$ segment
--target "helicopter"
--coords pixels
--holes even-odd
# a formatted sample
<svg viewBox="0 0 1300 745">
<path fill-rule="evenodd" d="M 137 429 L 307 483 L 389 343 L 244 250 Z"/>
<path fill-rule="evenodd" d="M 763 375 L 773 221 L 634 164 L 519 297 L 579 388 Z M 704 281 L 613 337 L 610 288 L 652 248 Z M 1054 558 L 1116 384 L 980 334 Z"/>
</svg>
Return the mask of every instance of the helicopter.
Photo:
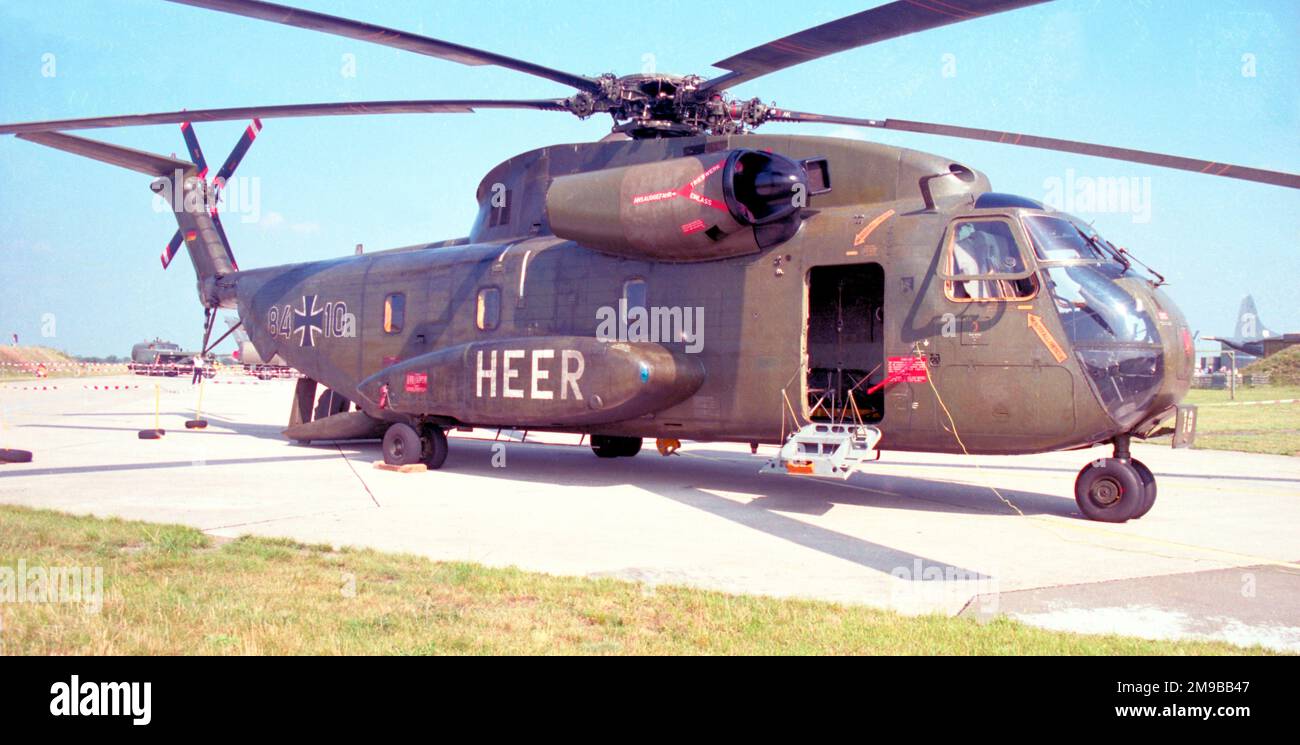
<svg viewBox="0 0 1300 745">
<path fill-rule="evenodd" d="M 883 450 L 1006 455 L 1112 446 L 1113 455 L 1083 466 L 1075 482 L 1075 499 L 1085 518 L 1117 523 L 1144 516 L 1156 502 L 1156 478 L 1130 451 L 1131 441 L 1172 432 L 1175 448 L 1192 445 L 1196 408 L 1181 404 L 1191 382 L 1194 352 L 1187 322 L 1154 273 L 1081 220 L 1029 198 L 996 192 L 982 171 L 939 155 L 857 140 L 755 132 L 768 122 L 815 123 L 922 133 L 1115 159 L 1300 189 L 1296 174 L 1091 143 L 945 124 L 810 113 L 732 97 L 728 89 L 778 70 L 868 44 L 1038 4 L 1041 0 L 897 0 L 769 42 L 714 63 L 722 75 L 580 75 L 427 36 L 258 0 L 168 0 L 178 3 L 369 42 L 468 65 L 493 65 L 569 86 L 573 94 L 553 99 L 376 101 L 236 107 L 0 125 L 1 133 L 148 174 L 153 192 L 170 201 L 179 227 L 161 256 L 164 269 L 184 244 L 191 259 L 206 317 L 202 347 L 206 352 L 218 309 L 233 309 L 262 359 L 280 358 L 300 372 L 285 436 L 299 442 L 381 437 L 385 463 L 444 465 L 450 429 L 480 427 L 582 433 L 599 458 L 635 457 L 645 438 L 781 445 L 788 473 L 810 473 L 828 449 L 869 454 Z M 218 214 L 219 193 L 267 119 L 343 115 L 469 113 L 486 108 L 612 117 L 612 132 L 599 141 L 540 147 L 489 169 L 477 188 L 478 214 L 466 237 L 284 266 L 239 269 Z M 189 161 L 73 136 L 69 130 L 180 123 Z M 253 120 L 211 182 L 193 123 L 247 119 Z"/>
</svg>

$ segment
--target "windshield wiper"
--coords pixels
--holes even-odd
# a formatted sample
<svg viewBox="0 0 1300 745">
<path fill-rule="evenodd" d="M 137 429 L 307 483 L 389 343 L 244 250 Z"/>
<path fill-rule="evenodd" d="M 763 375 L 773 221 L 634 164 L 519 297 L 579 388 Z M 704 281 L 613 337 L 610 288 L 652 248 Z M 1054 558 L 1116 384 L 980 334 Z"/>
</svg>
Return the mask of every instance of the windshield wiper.
<svg viewBox="0 0 1300 745">
<path fill-rule="evenodd" d="M 1131 269 L 1131 263 L 1112 245 L 1096 236 L 1091 235 L 1086 232 L 1076 224 L 1070 223 L 1081 236 L 1082 236 L 1088 244 L 1092 246 L 1099 256 L 1104 256 L 1109 255 L 1124 266 L 1126 270 Z"/>
<path fill-rule="evenodd" d="M 1142 268 L 1156 279 L 1155 286 L 1159 286 L 1165 284 L 1166 280 L 1164 276 L 1134 256 L 1126 248 L 1118 248 L 1111 246 L 1123 257 L 1128 257 L 1142 266 Z M 1124 263 L 1128 264 L 1127 258 Z"/>
</svg>

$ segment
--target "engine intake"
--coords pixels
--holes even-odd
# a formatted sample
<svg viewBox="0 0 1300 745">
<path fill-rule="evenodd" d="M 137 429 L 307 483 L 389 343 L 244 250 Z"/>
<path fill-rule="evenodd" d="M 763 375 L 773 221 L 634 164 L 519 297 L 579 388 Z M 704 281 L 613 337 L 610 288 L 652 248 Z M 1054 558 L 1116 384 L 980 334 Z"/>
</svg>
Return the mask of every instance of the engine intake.
<svg viewBox="0 0 1300 745">
<path fill-rule="evenodd" d="M 809 197 L 830 189 L 825 161 L 798 162 L 777 154 L 745 149 L 735 149 L 724 152 L 555 177 L 545 197 L 551 229 L 557 236 L 624 257 L 677 262 L 708 261 L 753 253 L 791 238 L 798 229 Z"/>
</svg>

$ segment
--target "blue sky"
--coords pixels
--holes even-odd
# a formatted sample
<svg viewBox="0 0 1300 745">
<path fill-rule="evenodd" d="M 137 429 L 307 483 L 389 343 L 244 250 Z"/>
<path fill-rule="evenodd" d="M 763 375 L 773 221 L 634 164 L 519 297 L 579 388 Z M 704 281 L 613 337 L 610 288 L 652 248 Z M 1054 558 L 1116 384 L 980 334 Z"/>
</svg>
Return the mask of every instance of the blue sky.
<svg viewBox="0 0 1300 745">
<path fill-rule="evenodd" d="M 914 119 L 1073 138 L 1300 173 L 1300 4 L 1290 0 L 1104 2 L 1063 0 L 852 51 L 767 76 L 733 91 L 795 109 L 862 117 Z M 63 0 L 53 3 L 0 3 L 0 122 L 239 105 L 402 98 L 557 97 L 568 93 L 558 84 L 490 67 L 472 67 L 322 34 L 150 0 Z M 547 144 L 596 140 L 608 131 L 608 117 L 581 122 L 567 115 L 506 111 L 474 114 L 269 120 L 238 174 L 257 180 L 257 207 L 224 217 L 236 255 L 244 268 L 348 254 L 358 242 L 377 249 L 465 235 L 475 212 L 474 190 L 483 172 L 510 155 Z M 0 333 L 82 354 L 126 354 L 134 341 L 157 334 L 187 344 L 197 343 L 202 317 L 187 256 L 163 273 L 156 257 L 176 226 L 168 213 L 155 211 L 147 177 L 8 138 L 0 138 Z M 1299 331 L 1300 193 L 1287 189 L 1063 154 L 895 132 L 853 132 L 826 126 L 768 125 L 764 130 L 860 137 L 944 154 L 988 173 L 995 189 L 1041 198 L 1098 178 L 1136 180 L 1141 198 L 1125 209 L 1082 213 L 1104 234 L 1168 276 L 1172 295 L 1201 333 L 1229 333 L 1240 297 L 1253 292 L 1264 323 L 1278 331 Z M 710 63 L 751 46 L 879 3 L 871 2 L 731 3 L 667 0 L 643 3 L 295 0 L 301 6 L 472 45 L 577 73 L 660 71 L 716 75 Z M 85 134 L 161 153 L 185 152 L 177 126 L 165 125 Z M 242 122 L 198 125 L 208 159 L 219 162 L 238 138 Z M 354 55 L 356 76 L 345 75 L 346 55 Z"/>
</svg>

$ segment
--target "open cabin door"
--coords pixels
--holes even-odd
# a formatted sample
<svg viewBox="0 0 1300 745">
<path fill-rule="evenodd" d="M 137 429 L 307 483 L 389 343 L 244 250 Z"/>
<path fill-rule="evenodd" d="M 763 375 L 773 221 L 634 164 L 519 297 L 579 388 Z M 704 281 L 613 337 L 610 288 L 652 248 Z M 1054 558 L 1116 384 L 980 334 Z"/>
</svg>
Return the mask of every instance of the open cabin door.
<svg viewBox="0 0 1300 745">
<path fill-rule="evenodd" d="M 875 423 L 883 419 L 884 405 L 883 390 L 868 394 L 867 389 L 884 379 L 884 271 L 879 263 L 816 266 L 808 273 L 805 339 L 805 414 L 814 421 Z"/>
</svg>

